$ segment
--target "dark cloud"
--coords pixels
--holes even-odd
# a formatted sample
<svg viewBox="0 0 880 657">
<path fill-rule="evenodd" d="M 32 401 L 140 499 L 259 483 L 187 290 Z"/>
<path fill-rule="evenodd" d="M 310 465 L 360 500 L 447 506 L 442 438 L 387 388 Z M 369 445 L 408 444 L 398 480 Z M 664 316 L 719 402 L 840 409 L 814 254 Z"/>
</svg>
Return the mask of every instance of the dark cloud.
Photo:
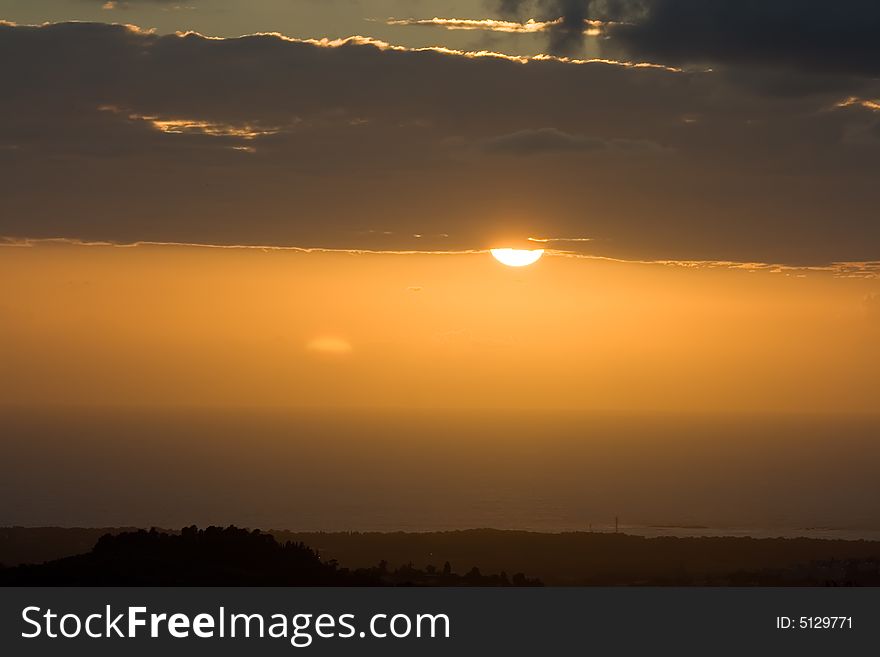
<svg viewBox="0 0 880 657">
<path fill-rule="evenodd" d="M 876 219 L 880 146 L 875 138 L 879 86 L 866 81 L 857 94 L 838 88 L 782 96 L 757 93 L 716 74 L 596 63 L 572 64 L 399 49 L 356 39 L 334 43 L 301 41 L 266 35 L 229 39 L 154 34 L 123 26 L 79 23 L 26 27 L 0 25 L 0 73 L 5 101 L 0 104 L 0 235 L 40 237 L 371 248 L 481 248 L 501 234 L 592 236 L 585 249 L 622 257 L 813 263 L 877 259 L 880 229 Z M 504 157 L 497 154 L 542 153 L 541 157 Z M 652 157 L 660 145 L 675 157 Z"/>
<path fill-rule="evenodd" d="M 788 68 L 823 74 L 829 72 L 874 76 L 880 72 L 880 4 L 871 0 L 773 0 L 628 0 L 617 4 L 612 18 L 623 19 L 623 24 L 612 26 L 610 42 L 635 56 L 666 62 Z"/>
<path fill-rule="evenodd" d="M 504 16 L 522 18 L 526 12 L 536 12 L 539 18 L 546 20 L 560 20 L 548 29 L 548 48 L 550 53 L 558 55 L 568 55 L 576 53 L 581 49 L 584 39 L 585 23 L 590 13 L 590 6 L 594 4 L 593 0 L 498 0 L 497 10 Z"/>
<path fill-rule="evenodd" d="M 572 135 L 553 128 L 542 128 L 534 130 L 524 130 L 491 138 L 485 142 L 484 147 L 488 152 L 521 155 L 531 155 L 551 152 L 582 151 L 594 151 L 605 147 L 606 143 L 602 140 L 581 135 Z"/>
<path fill-rule="evenodd" d="M 173 6 L 181 6 L 181 0 L 80 0 L 78 1 L 93 4 L 99 4 L 105 9 L 109 10 L 120 9 L 124 10 L 140 6 L 158 5 Z M 188 4 L 192 4 L 193 0 L 188 0 Z"/>
<path fill-rule="evenodd" d="M 568 54 L 582 47 L 584 20 L 591 19 L 607 22 L 603 46 L 611 55 L 673 64 L 778 68 L 822 75 L 826 73 L 875 76 L 880 72 L 880 3 L 873 0 L 704 0 L 502 0 L 496 7 L 502 14 L 519 16 L 535 11 L 544 19 L 563 18 L 557 27 L 549 32 L 549 46 L 553 52 Z"/>
<path fill-rule="evenodd" d="M 593 152 L 598 151 L 628 153 L 661 153 L 665 149 L 657 143 L 644 140 L 610 139 L 602 139 L 576 134 L 571 134 L 552 128 L 542 128 L 538 129 L 524 130 L 491 138 L 484 142 L 484 148 L 487 152 L 523 156 L 565 152 Z"/>
<path fill-rule="evenodd" d="M 549 6 L 553 12 L 558 12 L 561 21 L 549 30 L 549 48 L 551 53 L 558 54 L 570 54 L 578 51 L 582 45 L 584 37 L 585 24 L 590 3 L 582 0 L 546 0 L 543 4 Z"/>
</svg>

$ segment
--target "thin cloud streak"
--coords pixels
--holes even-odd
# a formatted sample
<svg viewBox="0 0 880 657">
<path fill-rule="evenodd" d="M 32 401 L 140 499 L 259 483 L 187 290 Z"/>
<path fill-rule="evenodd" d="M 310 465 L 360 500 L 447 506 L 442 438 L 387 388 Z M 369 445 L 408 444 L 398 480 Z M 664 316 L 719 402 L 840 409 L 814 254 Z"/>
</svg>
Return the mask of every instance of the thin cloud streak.
<svg viewBox="0 0 880 657">
<path fill-rule="evenodd" d="M 675 73 L 683 73 L 684 69 L 651 62 L 635 62 L 604 58 L 579 59 L 561 55 L 541 54 L 530 56 L 521 56 L 486 50 L 472 51 L 449 48 L 441 46 L 411 47 L 396 45 L 375 38 L 358 35 L 335 39 L 324 38 L 318 39 L 302 39 L 286 36 L 276 32 L 266 33 L 260 32 L 235 38 L 246 38 L 250 36 L 272 36 L 287 41 L 329 48 L 338 48 L 350 45 L 370 45 L 384 51 L 413 52 L 432 52 L 471 59 L 480 58 L 495 58 L 525 64 L 532 62 L 555 62 L 574 65 L 603 64 L 628 68 L 646 68 L 657 69 Z M 207 39 L 218 40 L 231 40 L 220 37 L 210 37 L 194 32 L 177 32 L 177 36 L 196 36 Z"/>
<path fill-rule="evenodd" d="M 102 105 L 97 107 L 97 111 L 126 116 L 131 121 L 148 123 L 153 129 L 163 133 L 179 135 L 194 134 L 217 137 L 229 137 L 247 140 L 253 140 L 261 137 L 277 135 L 283 130 L 283 126 L 264 126 L 253 123 L 232 124 L 186 117 L 174 117 L 155 115 L 144 115 L 112 105 Z M 295 125 L 299 121 L 294 117 L 291 122 Z"/>
<path fill-rule="evenodd" d="M 478 31 L 487 31 L 517 34 L 533 34 L 547 31 L 562 24 L 563 19 L 559 19 L 543 21 L 532 19 L 523 22 L 489 19 L 467 19 L 434 17 L 429 19 L 406 19 L 390 18 L 385 21 L 388 26 L 414 26 L 437 27 L 449 30 Z M 595 20 L 585 20 L 584 34 L 588 36 L 599 36 L 606 23 Z"/>
<path fill-rule="evenodd" d="M 725 269 L 746 271 L 750 273 L 757 272 L 802 276 L 808 273 L 828 273 L 840 278 L 880 278 L 880 261 L 833 262 L 826 265 L 807 265 L 803 266 L 756 262 L 743 262 L 720 260 L 635 260 L 579 253 L 570 251 L 548 250 L 545 255 L 620 263 L 624 264 L 659 265 L 691 269 Z"/>
<path fill-rule="evenodd" d="M 129 242 L 91 241 L 72 238 L 30 238 L 0 237 L 0 247 L 19 248 L 30 248 L 42 245 L 59 245 L 120 248 L 153 247 L 189 248 L 226 250 L 251 250 L 267 252 L 290 252 L 306 254 L 319 253 L 361 255 L 472 255 L 489 254 L 491 249 L 431 250 L 398 250 L 309 247 L 282 245 L 217 244 L 184 242 L 140 241 Z M 691 269 L 722 269 L 792 275 L 805 275 L 809 273 L 828 273 L 841 278 L 880 278 L 880 261 L 835 262 L 824 265 L 795 266 L 775 263 L 704 260 L 625 259 L 563 250 L 546 249 L 543 256 L 569 258 L 635 265 L 655 265 Z M 591 238 L 549 238 L 543 239 L 528 238 L 536 242 L 563 241 L 591 241 Z"/>
<path fill-rule="evenodd" d="M 590 242 L 594 241 L 594 238 L 584 237 L 564 238 L 566 237 L 552 237 L 542 238 L 530 237 L 526 239 L 528 241 L 540 243 L 561 242 Z"/>
<path fill-rule="evenodd" d="M 855 106 L 875 112 L 880 112 L 880 99 L 866 99 L 855 96 L 851 96 L 835 104 L 835 108 L 846 108 Z"/>
<path fill-rule="evenodd" d="M 180 38 L 194 37 L 211 41 L 234 41 L 256 37 L 273 37 L 286 42 L 309 45 L 325 48 L 343 48 L 347 46 L 372 46 L 382 51 L 410 52 L 414 53 L 429 52 L 469 59 L 494 58 L 524 64 L 532 62 L 554 62 L 575 65 L 601 64 L 626 68 L 645 68 L 661 70 L 674 73 L 683 73 L 684 69 L 646 61 L 629 61 L 606 58 L 589 58 L 585 59 L 551 54 L 540 54 L 529 56 L 512 55 L 496 51 L 484 50 L 477 51 L 456 49 L 442 46 L 412 47 L 393 44 L 373 37 L 358 35 L 332 39 L 326 37 L 320 38 L 303 38 L 291 37 L 278 32 L 255 32 L 233 37 L 210 36 L 193 30 L 175 31 L 173 35 Z M 75 20 L 55 23 L 33 24 L 23 24 L 0 20 L 0 26 L 23 28 L 37 28 L 68 24 L 89 23 Z M 142 28 L 134 24 L 106 23 L 105 25 L 122 27 L 134 33 L 152 35 L 156 34 L 155 30 Z"/>
<path fill-rule="evenodd" d="M 358 249 L 280 245 L 218 244 L 187 242 L 141 240 L 130 242 L 118 242 L 103 240 L 94 241 L 60 237 L 52 238 L 30 238 L 0 237 L 0 247 L 25 248 L 35 247 L 43 244 L 68 245 L 73 246 L 123 248 L 148 247 L 192 248 L 226 250 L 257 250 L 265 252 L 291 252 L 307 254 L 316 253 L 334 253 L 358 255 L 467 255 L 488 253 L 489 249 L 447 250 L 400 250 Z"/>
</svg>

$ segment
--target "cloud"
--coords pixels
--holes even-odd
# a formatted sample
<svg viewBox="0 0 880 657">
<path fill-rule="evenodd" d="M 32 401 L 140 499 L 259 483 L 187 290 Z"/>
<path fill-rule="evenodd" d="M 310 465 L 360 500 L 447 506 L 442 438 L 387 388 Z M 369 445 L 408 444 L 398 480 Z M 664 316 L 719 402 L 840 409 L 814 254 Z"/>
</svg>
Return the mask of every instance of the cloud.
<svg viewBox="0 0 880 657">
<path fill-rule="evenodd" d="M 581 135 L 572 135 L 553 128 L 542 128 L 534 130 L 524 130 L 513 133 L 491 138 L 485 142 L 484 147 L 488 152 L 519 155 L 532 155 L 553 152 L 592 151 L 603 148 L 606 144 L 602 140 Z"/>
<path fill-rule="evenodd" d="M 281 126 L 266 126 L 253 123 L 245 123 L 233 124 L 190 118 L 177 118 L 156 115 L 147 116 L 124 110 L 113 105 L 105 105 L 96 108 L 100 111 L 124 115 L 129 121 L 138 122 L 144 122 L 159 132 L 176 135 L 200 135 L 216 137 L 224 137 L 247 141 L 278 134 L 285 128 Z M 292 117 L 289 125 L 295 125 L 298 121 L 296 117 Z"/>
<path fill-rule="evenodd" d="M 550 153 L 581 152 L 590 152 L 597 151 L 631 153 L 660 153 L 664 151 L 663 147 L 654 142 L 643 140 L 621 139 L 601 139 L 578 134 L 571 134 L 552 128 L 540 128 L 523 130 L 491 138 L 485 141 L 483 145 L 485 150 L 490 153 L 526 156 Z"/>
<path fill-rule="evenodd" d="M 850 96 L 842 100 L 835 104 L 835 107 L 840 108 L 856 107 L 868 110 L 872 112 L 880 112 L 880 100 L 874 99 L 865 99 L 854 96 Z"/>
<path fill-rule="evenodd" d="M 880 72 L 880 4 L 867 0 L 775 0 L 771 2 L 764 0 L 501 0 L 495 5 L 502 16 L 512 17 L 535 11 L 541 22 L 547 23 L 548 49 L 557 54 L 574 54 L 583 47 L 584 20 L 602 28 L 602 45 L 609 57 L 644 59 L 679 66 L 687 65 L 795 70 L 810 77 L 829 74 L 874 77 Z M 780 76 L 776 83 L 786 83 Z"/>
<path fill-rule="evenodd" d="M 570 58 L 534 58 L 436 48 L 404 48 L 368 37 L 304 41 L 270 33 L 218 39 L 192 33 L 159 34 L 131 26 L 70 22 L 40 26 L 0 25 L 0 76 L 5 88 L 0 108 L 0 235 L 34 238 L 66 237 L 98 242 L 284 246 L 376 252 L 467 252 L 487 248 L 497 236 L 590 235 L 597 255 L 649 260 L 760 262 L 815 265 L 877 259 L 880 145 L 867 138 L 878 115 L 862 101 L 880 98 L 880 83 L 862 81 L 860 88 L 819 89 L 813 96 L 763 94 L 715 73 Z M 579 152 L 585 157 L 538 157 Z"/>
<path fill-rule="evenodd" d="M 562 18 L 543 21 L 529 19 L 523 22 L 491 19 L 464 19 L 435 17 L 428 19 L 404 19 L 390 18 L 386 20 L 386 24 L 393 26 L 409 26 L 436 27 L 448 30 L 479 31 L 485 31 L 512 34 L 531 34 L 551 31 L 559 28 L 563 21 Z M 601 34 L 603 25 L 602 21 L 590 20 L 585 20 L 583 26 L 583 33 L 587 36 L 597 36 Z"/>
<path fill-rule="evenodd" d="M 190 9 L 194 7 L 180 4 L 175 4 L 176 0 L 85 0 L 97 4 L 101 4 L 101 8 L 108 11 L 117 10 L 127 10 L 138 6 L 151 5 L 157 5 L 165 9 L 175 10 Z"/>
<path fill-rule="evenodd" d="M 543 237 L 539 238 L 533 237 L 528 237 L 527 241 L 535 242 L 539 243 L 562 242 L 574 243 L 581 242 L 591 242 L 595 239 L 587 237 L 574 237 L 570 238 L 560 237 Z"/>
<path fill-rule="evenodd" d="M 588 28 L 592 25 L 594 30 L 600 23 L 589 20 L 590 8 L 593 3 L 591 0 L 538 0 L 530 2 L 526 0 L 498 0 L 498 9 L 504 16 L 520 16 L 526 10 L 537 10 L 546 25 L 546 32 L 548 36 L 548 48 L 550 53 L 558 55 L 570 55 L 581 50 L 585 34 L 596 34 Z"/>
<path fill-rule="evenodd" d="M 735 270 L 751 273 L 760 272 L 790 276 L 804 277 L 808 274 L 825 274 L 840 278 L 869 279 L 880 279 L 880 261 L 836 262 L 823 265 L 788 265 L 783 263 L 712 260 L 645 260 L 608 257 L 589 252 L 585 246 L 581 251 L 571 248 L 579 243 L 593 242 L 593 238 L 528 238 L 528 241 L 543 243 L 569 243 L 569 249 L 541 249 L 543 257 L 553 257 L 689 269 L 720 269 Z M 217 244 L 203 243 L 141 242 L 125 243 L 102 241 L 88 241 L 70 238 L 20 238 L 0 236 L 0 248 L 33 248 L 57 246 L 83 247 L 87 248 L 136 249 L 152 248 L 260 251 L 265 253 L 324 254 L 341 254 L 365 256 L 457 256 L 488 255 L 491 249 L 478 249 L 462 251 L 422 250 L 388 250 L 311 248 L 288 245 Z M 871 313 L 880 309 L 880 293 L 869 293 L 863 299 L 864 306 Z M 424 290 L 422 286 L 408 286 L 405 290 L 416 293 Z M 317 338 L 319 346 L 324 345 L 325 336 Z M 329 338 L 331 343 L 338 342 L 338 338 Z"/>
<path fill-rule="evenodd" d="M 841 0 L 834 2 L 823 0 L 688 0 L 623 0 L 610 5 L 613 17 L 621 21 L 609 30 L 612 41 L 629 53 L 669 63 L 699 63 L 793 68 L 810 72 L 830 72 L 872 76 L 880 74 L 880 3 L 861 0 Z"/>
<path fill-rule="evenodd" d="M 394 26 L 419 26 L 438 27 L 450 30 L 462 30 L 471 31 L 480 30 L 507 33 L 533 33 L 547 30 L 552 22 L 531 20 L 522 22 L 488 19 L 462 19 L 433 17 L 429 19 L 406 19 L 390 18 L 386 20 L 386 24 Z"/>
<path fill-rule="evenodd" d="M 47 245 L 63 245 L 88 247 L 131 248 L 143 247 L 213 249 L 222 250 L 256 250 L 264 252 L 290 252 L 306 254 L 317 253 L 334 253 L 354 255 L 469 255 L 489 252 L 484 249 L 476 249 L 455 251 L 433 250 L 391 250 L 331 248 L 272 244 L 215 244 L 203 242 L 169 242 L 147 241 L 128 242 L 102 241 L 92 241 L 75 238 L 58 237 L 54 238 L 39 238 L 0 236 L 0 247 L 30 248 Z"/>
</svg>

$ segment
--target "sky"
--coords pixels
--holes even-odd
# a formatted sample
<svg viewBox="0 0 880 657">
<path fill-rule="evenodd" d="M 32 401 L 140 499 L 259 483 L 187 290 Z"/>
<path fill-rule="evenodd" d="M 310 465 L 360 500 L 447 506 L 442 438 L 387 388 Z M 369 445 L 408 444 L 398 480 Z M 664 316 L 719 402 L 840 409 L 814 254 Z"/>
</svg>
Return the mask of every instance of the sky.
<svg viewBox="0 0 880 657">
<path fill-rule="evenodd" d="M 0 109 L 0 271 L 0 335 L 8 349 L 0 386 L 3 402 L 21 404 L 560 408 L 657 410 L 876 411 L 872 382 L 880 357 L 880 224 L 877 220 L 880 98 L 877 32 L 880 12 L 873 3 L 758 2 L 713 0 L 480 2 L 142 0 L 22 2 L 0 0 L 0 72 L 5 94 Z M 546 249 L 544 259 L 522 271 L 504 268 L 485 252 L 498 245 Z"/>
<path fill-rule="evenodd" d="M 162 246 L 124 247 L 39 243 L 0 249 L 0 343 L 6 347 L 0 372 L 0 397 L 7 403 L 30 406 L 48 403 L 88 407 L 315 408 L 555 410 L 647 412 L 876 412 L 876 373 L 880 367 L 880 302 L 876 279 L 838 276 L 828 271 L 790 271 L 632 263 L 551 255 L 524 269 L 505 268 L 486 254 L 365 254 Z"/>
<path fill-rule="evenodd" d="M 723 524 L 750 527 L 876 527 L 877 373 L 880 369 L 880 3 L 872 1 L 752 0 L 0 0 L 0 426 L 9 427 L 0 474 L 0 524 L 175 525 L 210 522 L 310 529 L 416 529 L 488 526 L 563 530 L 601 522 Z M 489 253 L 490 248 L 544 249 L 533 265 L 508 268 Z"/>
</svg>

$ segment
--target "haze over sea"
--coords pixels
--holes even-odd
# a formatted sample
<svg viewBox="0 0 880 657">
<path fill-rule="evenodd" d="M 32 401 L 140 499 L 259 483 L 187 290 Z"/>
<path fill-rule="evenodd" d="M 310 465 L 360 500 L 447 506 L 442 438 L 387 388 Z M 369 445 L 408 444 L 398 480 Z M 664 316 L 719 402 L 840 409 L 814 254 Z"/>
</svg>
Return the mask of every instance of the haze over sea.
<svg viewBox="0 0 880 657">
<path fill-rule="evenodd" d="M 485 527 L 547 531 L 590 530 L 611 531 L 618 516 L 621 531 L 647 535 L 727 535 L 880 538 L 880 415 L 643 415 L 604 413 L 386 411 L 142 410 L 4 408 L 0 413 L 4 436 L 0 483 L 0 526 L 177 526 L 214 524 L 305 531 L 426 531 Z"/>
</svg>

